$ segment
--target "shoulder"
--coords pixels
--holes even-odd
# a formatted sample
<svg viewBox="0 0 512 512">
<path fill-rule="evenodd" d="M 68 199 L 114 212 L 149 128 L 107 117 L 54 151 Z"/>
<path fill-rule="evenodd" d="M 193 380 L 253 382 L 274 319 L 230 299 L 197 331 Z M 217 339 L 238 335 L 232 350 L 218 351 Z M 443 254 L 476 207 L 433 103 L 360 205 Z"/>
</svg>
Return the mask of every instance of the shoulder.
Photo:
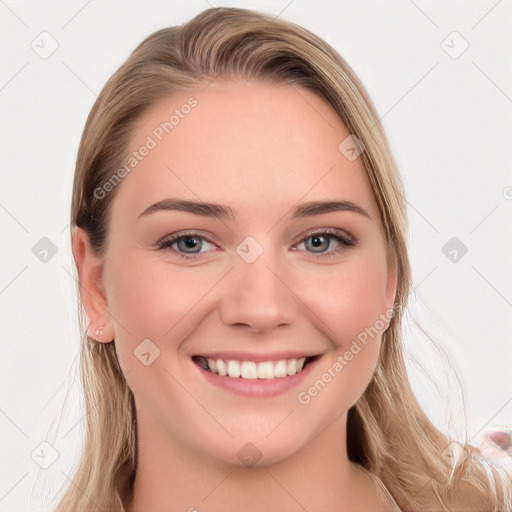
<svg viewBox="0 0 512 512">
<path fill-rule="evenodd" d="M 366 476 L 367 479 L 370 483 L 372 491 L 369 496 L 368 503 L 364 505 L 368 506 L 368 510 L 374 510 L 380 512 L 402 512 L 398 505 L 380 478 L 371 473 L 361 466 L 358 466 Z"/>
</svg>

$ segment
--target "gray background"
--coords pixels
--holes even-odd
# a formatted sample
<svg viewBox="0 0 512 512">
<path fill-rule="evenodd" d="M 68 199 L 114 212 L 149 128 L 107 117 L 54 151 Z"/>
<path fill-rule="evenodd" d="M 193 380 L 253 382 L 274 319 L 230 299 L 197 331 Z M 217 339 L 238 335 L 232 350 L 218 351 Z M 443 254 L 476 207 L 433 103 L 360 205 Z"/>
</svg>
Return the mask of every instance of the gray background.
<svg viewBox="0 0 512 512">
<path fill-rule="evenodd" d="M 159 28 L 182 23 L 209 6 L 238 6 L 262 10 L 305 26 L 327 40 L 347 59 L 365 84 L 383 120 L 406 185 L 410 223 L 410 247 L 416 299 L 407 336 L 408 364 L 414 368 L 412 380 L 421 402 L 435 423 L 451 433 L 464 433 L 463 413 L 456 405 L 463 391 L 467 417 L 467 437 L 476 443 L 487 427 L 512 425 L 511 345 L 512 281 L 512 238 L 510 224 L 512 209 L 511 139 L 512 127 L 511 37 L 512 5 L 511 1 L 336 1 L 216 2 L 199 1 L 107 2 L 89 1 L 45 2 L 43 7 L 26 1 L 0 0 L 2 63 L 0 72 L 1 134 L 0 220 L 2 239 L 0 275 L 0 305 L 2 342 L 0 404 L 0 512 L 13 512 L 31 510 L 50 510 L 51 494 L 67 483 L 86 413 L 81 407 L 75 381 L 62 417 L 63 400 L 76 372 L 78 345 L 74 273 L 70 249 L 68 225 L 71 184 L 79 140 L 87 114 L 104 83 L 142 39 Z M 433 338 L 433 345 L 413 322 L 414 317 Z M 451 371 L 443 351 L 454 365 Z M 461 243 L 468 249 L 462 258 Z"/>
</svg>

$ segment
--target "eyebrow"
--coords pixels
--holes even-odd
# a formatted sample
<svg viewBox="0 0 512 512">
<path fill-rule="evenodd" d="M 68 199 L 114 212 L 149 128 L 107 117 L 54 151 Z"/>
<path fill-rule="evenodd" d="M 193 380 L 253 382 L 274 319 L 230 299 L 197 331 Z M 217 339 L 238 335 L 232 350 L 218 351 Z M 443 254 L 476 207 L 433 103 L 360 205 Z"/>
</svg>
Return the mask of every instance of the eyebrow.
<svg viewBox="0 0 512 512">
<path fill-rule="evenodd" d="M 159 201 L 151 205 L 142 212 L 138 218 L 144 217 L 159 211 L 181 211 L 191 213 L 197 215 L 227 220 L 235 220 L 236 217 L 233 210 L 229 206 L 217 203 L 213 203 L 197 201 L 184 200 L 172 198 L 168 198 Z M 327 201 L 313 201 L 301 204 L 294 208 L 292 212 L 292 218 L 300 218 L 338 211 L 351 211 L 365 216 L 371 220 L 371 218 L 367 211 L 353 203 L 345 200 L 329 200 Z"/>
</svg>

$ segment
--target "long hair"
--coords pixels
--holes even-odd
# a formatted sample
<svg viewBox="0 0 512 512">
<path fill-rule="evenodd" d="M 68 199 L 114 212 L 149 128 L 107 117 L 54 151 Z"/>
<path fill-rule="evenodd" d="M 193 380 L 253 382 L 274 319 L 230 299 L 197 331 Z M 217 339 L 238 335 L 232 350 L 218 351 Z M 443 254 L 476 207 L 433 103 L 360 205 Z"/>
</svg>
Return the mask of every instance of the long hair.
<svg viewBox="0 0 512 512">
<path fill-rule="evenodd" d="M 359 79 L 344 59 L 322 39 L 300 26 L 249 10 L 236 8 L 210 8 L 184 24 L 159 30 L 145 39 L 106 83 L 88 116 L 79 147 L 73 184 L 70 227 L 82 227 L 88 234 L 91 248 L 100 255 L 104 252 L 108 238 L 109 208 L 117 187 L 100 199 L 93 192 L 105 184 L 126 161 L 130 138 L 135 124 L 149 107 L 173 92 L 205 86 L 216 78 L 253 81 L 268 84 L 285 83 L 310 90 L 330 104 L 349 131 L 361 141 L 365 149 L 360 155 L 380 214 L 386 237 L 388 261 L 397 271 L 396 312 L 383 336 L 377 368 L 364 393 L 347 414 L 347 447 L 349 458 L 380 478 L 403 511 L 461 511 L 471 510 L 504 512 L 512 506 L 510 478 L 482 457 L 476 447 L 464 444 L 466 459 L 459 463 L 449 464 L 443 454 L 452 441 L 432 424 L 414 396 L 407 374 L 403 356 L 401 323 L 411 289 L 411 273 L 407 249 L 407 211 L 403 184 L 375 108 Z M 87 424 L 82 452 L 72 479 L 55 510 L 81 512 L 92 509 L 124 511 L 132 496 L 137 460 L 137 430 L 134 399 L 121 370 L 113 343 L 99 343 L 88 337 L 85 315 L 77 288 L 81 338 L 80 369 L 87 413 Z"/>
</svg>

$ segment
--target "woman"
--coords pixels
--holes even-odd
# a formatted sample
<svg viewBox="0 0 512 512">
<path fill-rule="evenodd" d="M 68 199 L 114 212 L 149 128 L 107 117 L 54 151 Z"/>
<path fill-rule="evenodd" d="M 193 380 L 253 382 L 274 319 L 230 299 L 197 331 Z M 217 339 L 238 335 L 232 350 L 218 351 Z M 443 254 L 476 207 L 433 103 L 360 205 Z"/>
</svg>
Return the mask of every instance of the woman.
<svg viewBox="0 0 512 512">
<path fill-rule="evenodd" d="M 86 438 L 77 472 L 56 510 L 200 510 L 304 510 L 503 511 L 511 509 L 511 479 L 482 458 L 474 447 L 454 444 L 430 422 L 413 395 L 403 363 L 400 328 L 411 285 L 407 248 L 406 204 L 400 177 L 372 102 L 348 64 L 324 41 L 301 27 L 243 9 L 213 7 L 181 26 L 162 29 L 144 40 L 103 88 L 87 120 L 77 159 L 71 212 L 72 244 L 80 282 L 79 293 L 89 322 L 82 338 L 82 375 L 88 413 Z"/>
</svg>

